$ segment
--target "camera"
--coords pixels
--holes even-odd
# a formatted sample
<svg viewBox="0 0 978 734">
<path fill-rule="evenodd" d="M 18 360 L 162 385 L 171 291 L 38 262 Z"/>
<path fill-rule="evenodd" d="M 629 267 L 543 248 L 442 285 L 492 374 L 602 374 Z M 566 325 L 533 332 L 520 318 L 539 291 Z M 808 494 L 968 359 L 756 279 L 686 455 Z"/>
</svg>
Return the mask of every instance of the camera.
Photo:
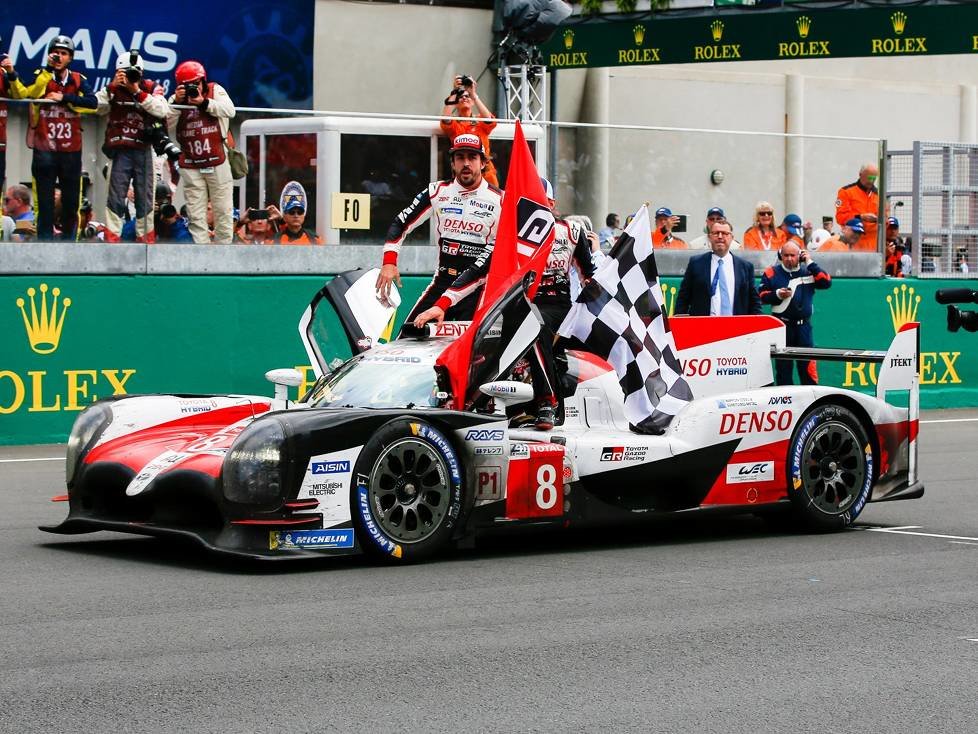
<svg viewBox="0 0 978 734">
<path fill-rule="evenodd" d="M 978 291 L 967 288 L 952 288 L 938 290 L 935 295 L 937 302 L 943 305 L 947 305 L 947 327 L 949 332 L 956 332 L 962 328 L 969 332 L 978 332 L 978 312 L 962 310 L 951 304 L 958 303 L 978 303 Z"/>
<path fill-rule="evenodd" d="M 197 97 L 200 91 L 200 86 L 198 82 L 189 82 L 184 85 L 185 95 L 188 100 Z"/>
<path fill-rule="evenodd" d="M 473 79 L 469 76 L 464 74 L 460 76 L 460 82 L 462 86 L 466 88 L 471 87 L 473 83 Z"/>
<path fill-rule="evenodd" d="M 269 219 L 269 212 L 265 209 L 249 209 L 247 216 L 250 221 L 261 220 L 265 220 Z"/>
<path fill-rule="evenodd" d="M 677 232 L 684 233 L 687 229 L 687 215 L 676 215 L 678 222 L 672 227 L 671 232 Z"/>
<path fill-rule="evenodd" d="M 171 139 L 166 133 L 164 125 L 160 120 L 147 124 L 142 134 L 142 140 L 150 144 L 157 155 L 165 155 L 169 160 L 174 161 L 178 160 L 181 154 L 181 149 Z"/>
<path fill-rule="evenodd" d="M 141 80 L 142 76 L 142 71 L 137 67 L 131 67 L 126 69 L 124 73 L 126 78 L 129 83 L 137 83 Z"/>
</svg>

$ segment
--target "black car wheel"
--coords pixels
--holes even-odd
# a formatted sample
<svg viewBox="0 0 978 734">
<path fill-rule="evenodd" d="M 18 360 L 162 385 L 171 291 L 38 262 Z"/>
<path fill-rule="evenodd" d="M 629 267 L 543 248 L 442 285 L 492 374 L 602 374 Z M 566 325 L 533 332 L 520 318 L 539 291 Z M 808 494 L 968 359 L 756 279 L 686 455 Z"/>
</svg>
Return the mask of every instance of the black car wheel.
<svg viewBox="0 0 978 734">
<path fill-rule="evenodd" d="M 873 479 L 873 452 L 863 426 L 851 411 L 841 406 L 828 404 L 816 407 L 802 418 L 789 445 L 788 462 L 788 493 L 796 514 L 809 528 L 817 530 L 837 530 L 849 526 L 862 510 L 869 498 Z"/>
<path fill-rule="evenodd" d="M 462 467 L 452 444 L 439 430 L 420 420 L 397 419 L 385 425 L 367 442 L 358 460 L 352 497 L 353 513 L 365 550 L 379 556 L 402 561 L 413 561 L 428 557 L 447 544 L 460 517 L 463 499 Z"/>
</svg>

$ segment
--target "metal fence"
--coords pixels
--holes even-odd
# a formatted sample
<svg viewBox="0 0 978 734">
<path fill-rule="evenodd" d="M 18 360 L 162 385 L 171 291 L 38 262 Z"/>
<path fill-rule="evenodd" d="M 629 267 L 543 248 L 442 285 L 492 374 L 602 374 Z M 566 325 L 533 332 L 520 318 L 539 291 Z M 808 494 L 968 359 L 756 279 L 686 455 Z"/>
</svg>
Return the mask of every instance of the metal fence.
<svg viewBox="0 0 978 734">
<path fill-rule="evenodd" d="M 915 253 L 914 274 L 923 277 L 975 277 L 978 264 L 978 144 L 914 142 L 912 153 L 912 201 L 911 218 Z"/>
</svg>

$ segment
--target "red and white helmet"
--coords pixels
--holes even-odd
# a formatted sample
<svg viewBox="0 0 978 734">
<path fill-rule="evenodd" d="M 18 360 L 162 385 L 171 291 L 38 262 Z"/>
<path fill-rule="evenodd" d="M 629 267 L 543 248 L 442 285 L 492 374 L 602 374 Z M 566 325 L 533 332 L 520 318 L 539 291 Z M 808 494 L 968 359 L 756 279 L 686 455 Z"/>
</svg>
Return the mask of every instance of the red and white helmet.
<svg viewBox="0 0 978 734">
<path fill-rule="evenodd" d="M 189 83 L 206 77 L 206 71 L 203 65 L 197 61 L 190 60 L 183 62 L 176 67 L 175 72 L 175 78 L 178 85 Z"/>
</svg>

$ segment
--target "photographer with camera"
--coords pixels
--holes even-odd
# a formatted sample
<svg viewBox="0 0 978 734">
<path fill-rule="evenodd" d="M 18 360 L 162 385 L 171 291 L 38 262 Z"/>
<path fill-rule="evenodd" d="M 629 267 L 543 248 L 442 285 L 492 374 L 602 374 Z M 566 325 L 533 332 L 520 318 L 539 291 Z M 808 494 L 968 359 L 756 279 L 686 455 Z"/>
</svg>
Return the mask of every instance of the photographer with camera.
<svg viewBox="0 0 978 734">
<path fill-rule="evenodd" d="M 779 262 L 765 269 L 762 275 L 759 293 L 761 302 L 772 306 L 772 314 L 786 326 L 786 347 L 814 347 L 810 318 L 813 312 L 814 291 L 831 287 L 831 276 L 811 259 L 809 253 L 792 239 L 783 244 L 778 253 Z M 796 361 L 800 384 L 811 385 L 818 384 L 816 361 Z M 792 362 L 788 360 L 775 360 L 776 380 L 777 385 L 793 385 Z"/>
<path fill-rule="evenodd" d="M 45 99 L 47 104 L 31 105 L 28 134 L 28 146 L 34 149 L 32 165 L 37 215 L 37 237 L 39 241 L 51 241 L 54 236 L 55 206 L 55 187 L 59 186 L 63 193 L 62 206 L 63 213 L 61 238 L 73 241 L 77 238 L 82 169 L 82 135 L 81 112 L 94 113 L 98 103 L 84 75 L 68 69 L 74 57 L 74 43 L 68 36 L 58 35 L 49 42 L 46 67 L 35 71 L 35 81 L 27 87 L 17 78 L 10 80 L 11 97 L 22 99 Z"/>
<path fill-rule="evenodd" d="M 242 244 L 276 244 L 276 238 L 275 217 L 278 213 L 277 207 L 270 205 L 264 209 L 248 208 L 239 221 L 235 241 Z"/>
<path fill-rule="evenodd" d="M 445 100 L 442 112 L 443 118 L 440 123 L 442 131 L 453 141 L 461 134 L 475 134 L 481 139 L 487 162 L 483 176 L 488 183 L 495 187 L 499 186 L 496 170 L 492 162 L 489 140 L 489 135 L 496 126 L 495 118 L 479 97 L 477 93 L 477 82 L 472 78 L 464 74 L 455 76 L 453 89 Z M 479 117 L 492 119 L 481 121 L 474 119 Z"/>
<path fill-rule="evenodd" d="M 98 115 L 108 115 L 103 151 L 109 159 L 107 176 L 108 188 L 106 211 L 107 241 L 119 241 L 127 211 L 127 194 L 131 183 L 134 195 L 137 242 L 155 243 L 153 215 L 154 169 L 152 148 L 171 157 L 179 157 L 179 150 L 165 134 L 163 127 L 169 108 L 160 85 L 143 77 L 144 62 L 136 49 L 118 56 L 113 81 L 97 93 Z"/>
<path fill-rule="evenodd" d="M 224 88 L 215 82 L 207 80 L 205 67 L 199 62 L 190 60 L 180 63 L 174 72 L 177 86 L 169 101 L 176 105 L 192 105 L 190 109 L 171 109 L 167 118 L 170 132 L 182 151 L 179 161 L 184 192 L 189 214 L 190 230 L 196 244 L 207 244 L 211 242 L 207 221 L 207 206 L 210 201 L 213 208 L 215 241 L 224 244 L 231 244 L 233 235 L 232 200 L 233 180 L 225 149 L 230 120 L 236 113 L 234 105 Z"/>
</svg>

